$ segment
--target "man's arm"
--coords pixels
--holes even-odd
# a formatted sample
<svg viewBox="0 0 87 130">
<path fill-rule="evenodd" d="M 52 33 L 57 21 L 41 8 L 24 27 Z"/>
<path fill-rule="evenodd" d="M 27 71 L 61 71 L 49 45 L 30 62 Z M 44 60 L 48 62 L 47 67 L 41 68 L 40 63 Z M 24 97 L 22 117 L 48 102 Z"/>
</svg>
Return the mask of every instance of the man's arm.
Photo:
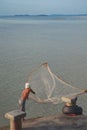
<svg viewBox="0 0 87 130">
<path fill-rule="evenodd" d="M 35 94 L 35 93 L 31 88 L 31 93 Z"/>
<path fill-rule="evenodd" d="M 82 90 L 81 92 L 77 94 L 77 96 L 83 94 L 87 93 L 87 88 L 86 90 Z"/>
</svg>

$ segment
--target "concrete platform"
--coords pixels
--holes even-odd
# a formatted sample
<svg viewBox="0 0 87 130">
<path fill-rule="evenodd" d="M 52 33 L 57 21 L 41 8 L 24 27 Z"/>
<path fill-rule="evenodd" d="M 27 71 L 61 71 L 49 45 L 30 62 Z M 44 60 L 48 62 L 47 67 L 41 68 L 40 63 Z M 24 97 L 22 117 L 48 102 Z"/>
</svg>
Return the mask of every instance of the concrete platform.
<svg viewBox="0 0 87 130">
<path fill-rule="evenodd" d="M 55 115 L 47 117 L 43 117 L 29 120 L 25 120 L 23 123 L 23 130 L 29 130 L 27 129 L 32 130 L 45 130 L 43 129 L 48 130 L 76 130 L 78 127 L 78 130 L 87 130 L 87 116 L 83 115 L 85 116 L 81 115 L 82 116 L 74 116 L 70 117 L 72 116 L 68 116 L 61 114 L 59 115 Z"/>
<path fill-rule="evenodd" d="M 26 120 L 22 122 L 22 130 L 87 130 L 87 116 L 83 115 L 79 116 L 68 116 L 61 114 L 57 114 L 59 115 L 54 115 L 46 117 L 40 117 L 32 119 L 26 119 Z M 9 130 L 9 127 L 2 127 L 4 128 L 0 128 L 0 130 Z"/>
</svg>

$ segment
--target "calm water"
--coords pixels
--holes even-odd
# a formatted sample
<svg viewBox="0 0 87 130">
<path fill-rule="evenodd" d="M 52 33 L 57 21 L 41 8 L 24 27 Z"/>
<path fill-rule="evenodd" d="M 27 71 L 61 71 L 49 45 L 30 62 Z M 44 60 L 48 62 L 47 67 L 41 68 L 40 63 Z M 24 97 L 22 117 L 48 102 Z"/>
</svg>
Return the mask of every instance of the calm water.
<svg viewBox="0 0 87 130">
<path fill-rule="evenodd" d="M 6 17 L 8 18 L 0 18 L 0 126 L 10 123 L 4 118 L 4 114 L 7 112 L 18 108 L 18 100 L 25 83 L 31 70 L 44 62 L 48 62 L 53 72 L 67 82 L 74 86 L 79 86 L 80 88 L 87 89 L 87 18 L 83 19 L 84 18 L 76 19 L 60 19 L 60 20 L 56 18 L 54 19 L 40 19 L 34 18 L 36 19 L 20 18 L 10 18 Z M 61 105 L 54 105 L 50 104 L 44 105 L 38 104 L 31 100 L 27 102 L 26 111 L 27 109 L 27 118 L 35 117 L 45 115 L 55 114 L 59 112 L 61 112 Z M 78 104 L 83 107 L 85 113 L 87 114 L 87 95 L 82 95 L 84 96 L 79 97 Z"/>
</svg>

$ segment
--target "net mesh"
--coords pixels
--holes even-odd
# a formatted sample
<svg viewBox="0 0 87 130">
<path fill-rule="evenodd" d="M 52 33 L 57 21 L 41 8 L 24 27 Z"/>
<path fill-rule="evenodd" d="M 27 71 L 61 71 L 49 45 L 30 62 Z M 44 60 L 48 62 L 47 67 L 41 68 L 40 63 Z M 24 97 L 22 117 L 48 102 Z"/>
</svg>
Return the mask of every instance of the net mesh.
<svg viewBox="0 0 87 130">
<path fill-rule="evenodd" d="M 37 94 L 33 95 L 31 93 L 30 98 L 31 98 L 37 102 L 40 103 L 45 103 L 50 102 L 54 104 L 58 104 L 58 103 L 62 102 L 62 97 L 67 97 L 71 98 L 71 97 L 79 94 L 79 92 L 80 94 L 82 90 L 80 88 L 74 87 L 69 84 L 65 82 L 61 79 L 58 77 L 53 73 L 52 72 L 48 64 L 49 63 L 44 63 L 34 70 L 32 72 L 29 77 L 28 82 L 30 83 L 31 87 L 36 93 Z"/>
</svg>

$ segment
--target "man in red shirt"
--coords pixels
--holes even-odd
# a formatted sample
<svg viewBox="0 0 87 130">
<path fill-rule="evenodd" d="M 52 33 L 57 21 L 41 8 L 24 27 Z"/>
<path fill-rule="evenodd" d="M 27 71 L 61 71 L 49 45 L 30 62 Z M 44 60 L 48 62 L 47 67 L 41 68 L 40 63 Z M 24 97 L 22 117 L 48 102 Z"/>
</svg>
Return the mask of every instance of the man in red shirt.
<svg viewBox="0 0 87 130">
<path fill-rule="evenodd" d="M 26 100 L 27 100 L 30 93 L 30 92 L 34 94 L 36 93 L 31 89 L 31 88 L 29 84 L 30 83 L 25 83 L 25 88 L 22 92 L 20 100 L 19 98 L 19 103 L 21 110 L 25 112 L 25 106 Z"/>
</svg>

